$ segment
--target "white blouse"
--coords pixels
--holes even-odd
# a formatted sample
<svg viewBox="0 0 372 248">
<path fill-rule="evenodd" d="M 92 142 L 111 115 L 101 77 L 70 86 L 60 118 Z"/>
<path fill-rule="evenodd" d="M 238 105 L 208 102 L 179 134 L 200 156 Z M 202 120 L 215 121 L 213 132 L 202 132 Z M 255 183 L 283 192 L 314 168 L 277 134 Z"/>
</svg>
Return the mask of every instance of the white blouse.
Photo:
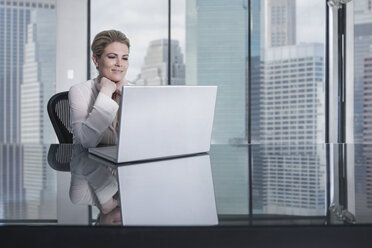
<svg viewBox="0 0 372 248">
<path fill-rule="evenodd" d="M 98 79 L 96 78 L 83 83 L 77 84 L 72 86 L 69 91 L 70 116 L 70 120 L 73 133 L 73 144 L 81 144 L 86 148 L 95 147 L 99 144 L 107 145 L 116 144 L 118 135 L 118 118 L 117 114 L 119 109 L 120 97 L 114 100 L 102 93 L 99 93 L 97 87 Z"/>
<path fill-rule="evenodd" d="M 87 150 L 80 146 L 74 146 L 73 148 L 71 162 L 70 161 L 71 177 L 69 195 L 73 204 L 85 204 L 94 205 L 99 207 L 110 200 L 118 191 L 118 183 L 113 173 L 112 169 L 102 165 L 102 163 L 94 160 L 89 157 Z"/>
</svg>

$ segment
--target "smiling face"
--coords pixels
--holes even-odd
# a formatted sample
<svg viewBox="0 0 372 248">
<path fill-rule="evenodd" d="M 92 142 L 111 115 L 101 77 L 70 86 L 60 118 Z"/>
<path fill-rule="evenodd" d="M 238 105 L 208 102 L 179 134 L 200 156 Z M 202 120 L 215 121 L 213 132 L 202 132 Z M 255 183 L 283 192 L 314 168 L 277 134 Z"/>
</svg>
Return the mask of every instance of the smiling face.
<svg viewBox="0 0 372 248">
<path fill-rule="evenodd" d="M 113 42 L 106 46 L 101 56 L 99 57 L 94 54 L 92 58 L 95 65 L 98 69 L 100 76 L 105 77 L 114 82 L 118 82 L 122 80 L 125 76 L 127 71 L 128 66 L 128 62 L 129 50 L 127 45 L 119 42 Z"/>
</svg>

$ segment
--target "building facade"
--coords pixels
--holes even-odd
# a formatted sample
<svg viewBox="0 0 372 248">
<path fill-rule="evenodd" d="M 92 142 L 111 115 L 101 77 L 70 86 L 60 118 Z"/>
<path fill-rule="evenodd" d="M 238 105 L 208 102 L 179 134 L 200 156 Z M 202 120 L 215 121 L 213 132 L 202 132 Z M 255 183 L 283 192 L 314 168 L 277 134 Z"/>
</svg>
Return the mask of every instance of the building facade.
<svg viewBox="0 0 372 248">
<path fill-rule="evenodd" d="M 144 65 L 142 66 L 141 73 L 138 78 L 135 82 L 136 85 L 168 85 L 168 40 L 164 39 L 151 41 L 144 59 Z M 171 58 L 170 60 L 171 64 L 171 77 L 170 84 L 175 85 L 185 85 L 185 67 L 183 59 L 183 55 L 179 46 L 179 42 L 175 40 L 171 40 L 171 50 L 170 54 Z"/>
<path fill-rule="evenodd" d="M 0 56 L 0 91 L 2 95 L 0 98 L 0 142 L 7 143 L 17 143 L 21 141 L 21 86 L 23 79 L 24 47 L 27 40 L 27 29 L 31 19 L 31 10 L 38 9 L 42 9 L 55 10 L 55 0 L 23 1 L 13 0 L 7 1 L 0 1 Z"/>
<path fill-rule="evenodd" d="M 191 0 L 186 2 L 186 85 L 217 85 L 218 89 L 212 138 L 212 144 L 229 144 L 238 139 L 245 139 L 247 136 L 246 102 L 247 92 L 247 76 L 248 36 L 248 1 L 234 0 Z"/>
<path fill-rule="evenodd" d="M 55 134 L 52 126 L 50 122 L 46 107 L 49 99 L 55 92 L 56 62 L 56 10 L 35 9 L 31 11 L 31 21 L 27 28 L 27 39 L 24 50 L 23 79 L 21 86 L 21 143 L 37 143 L 41 144 L 54 142 Z"/>
</svg>

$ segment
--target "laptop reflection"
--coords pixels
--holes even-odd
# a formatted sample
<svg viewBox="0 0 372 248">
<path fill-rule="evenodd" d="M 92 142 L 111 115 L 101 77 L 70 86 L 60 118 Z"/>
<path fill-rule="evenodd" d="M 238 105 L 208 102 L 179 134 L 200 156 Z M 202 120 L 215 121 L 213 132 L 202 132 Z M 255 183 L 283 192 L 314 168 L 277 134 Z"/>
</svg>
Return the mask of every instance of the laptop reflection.
<svg viewBox="0 0 372 248">
<path fill-rule="evenodd" d="M 125 226 L 204 226 L 217 225 L 218 221 L 212 176 L 210 158 L 208 154 L 150 162 L 125 166 L 118 166 L 117 173 L 121 211 L 121 223 Z"/>
<path fill-rule="evenodd" d="M 212 175 L 209 154 L 202 154 L 177 158 L 127 164 L 116 164 L 87 153 L 87 150 L 81 149 L 72 161 L 72 176 L 70 192 L 70 199 L 77 204 L 82 204 L 86 203 L 97 206 L 101 211 L 97 219 L 97 225 L 149 226 L 206 226 L 217 225 L 218 221 Z M 88 194 L 83 192 L 90 192 L 91 197 L 87 197 Z M 81 182 L 83 180 L 88 182 Z"/>
</svg>

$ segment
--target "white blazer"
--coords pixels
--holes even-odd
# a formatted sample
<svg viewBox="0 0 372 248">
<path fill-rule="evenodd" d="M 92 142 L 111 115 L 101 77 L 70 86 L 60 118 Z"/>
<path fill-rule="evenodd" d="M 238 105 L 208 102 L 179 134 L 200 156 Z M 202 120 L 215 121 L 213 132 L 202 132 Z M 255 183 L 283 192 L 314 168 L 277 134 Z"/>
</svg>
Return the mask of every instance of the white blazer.
<svg viewBox="0 0 372 248">
<path fill-rule="evenodd" d="M 117 143 L 118 132 L 117 128 L 118 124 L 117 117 L 120 99 L 116 101 L 104 94 L 98 92 L 96 85 L 98 82 L 98 78 L 81 83 L 72 86 L 69 91 L 70 116 L 70 120 L 73 133 L 73 144 L 81 144 L 86 148 L 95 147 L 99 144 L 104 144 L 108 145 Z"/>
</svg>

